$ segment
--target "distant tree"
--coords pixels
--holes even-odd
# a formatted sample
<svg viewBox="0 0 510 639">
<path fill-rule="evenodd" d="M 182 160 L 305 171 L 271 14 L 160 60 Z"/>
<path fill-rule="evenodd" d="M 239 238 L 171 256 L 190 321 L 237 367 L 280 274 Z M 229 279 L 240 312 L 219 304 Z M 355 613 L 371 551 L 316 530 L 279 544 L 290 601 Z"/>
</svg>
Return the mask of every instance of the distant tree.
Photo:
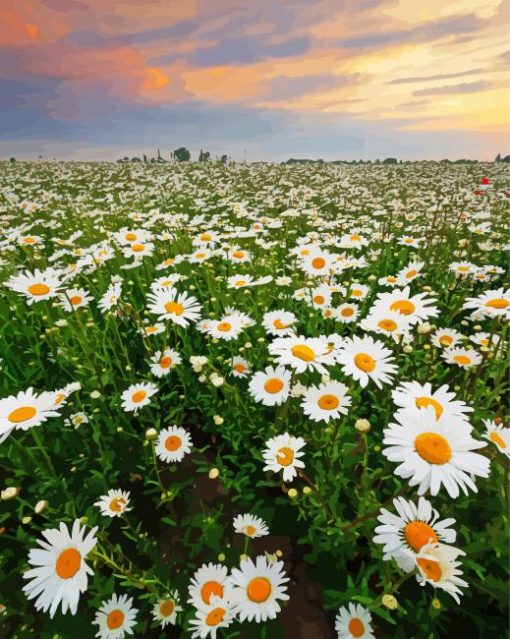
<svg viewBox="0 0 510 639">
<path fill-rule="evenodd" d="M 507 156 L 503 157 L 501 161 L 504 163 L 510 163 L 510 155 L 505 155 Z"/>
<path fill-rule="evenodd" d="M 132 157 L 130 161 L 134 163 L 141 162 L 141 159 L 138 157 Z"/>
<path fill-rule="evenodd" d="M 223 165 L 227 165 L 228 161 L 228 156 L 225 154 L 223 154 L 220 159 L 220 161 Z"/>
<path fill-rule="evenodd" d="M 190 160 L 190 153 L 188 149 L 184 147 L 180 147 L 174 151 L 173 154 L 174 158 L 179 162 L 186 162 Z"/>
<path fill-rule="evenodd" d="M 143 154 L 143 161 L 146 162 L 148 161 L 147 158 L 146 154 Z"/>
<path fill-rule="evenodd" d="M 200 150 L 199 158 L 199 162 L 205 162 L 210 160 L 210 156 L 211 156 L 210 152 Z"/>
<path fill-rule="evenodd" d="M 15 157 L 11 157 L 9 161 L 12 163 L 16 162 L 16 161 Z"/>
<path fill-rule="evenodd" d="M 383 160 L 383 164 L 397 164 L 398 162 L 399 161 L 395 158 L 387 158 Z"/>
<path fill-rule="evenodd" d="M 501 155 L 502 154 L 498 153 L 495 159 L 496 164 L 497 163 L 500 163 L 502 160 Z"/>
</svg>

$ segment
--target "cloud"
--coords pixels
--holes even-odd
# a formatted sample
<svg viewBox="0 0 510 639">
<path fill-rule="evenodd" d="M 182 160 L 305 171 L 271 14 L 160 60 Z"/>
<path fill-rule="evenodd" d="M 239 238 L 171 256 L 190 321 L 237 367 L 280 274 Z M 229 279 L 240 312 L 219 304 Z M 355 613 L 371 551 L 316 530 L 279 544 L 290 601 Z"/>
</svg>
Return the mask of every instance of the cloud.
<svg viewBox="0 0 510 639">
<path fill-rule="evenodd" d="M 491 81 L 482 80 L 475 82 L 458 84 L 454 85 L 449 85 L 434 87 L 413 91 L 413 95 L 418 96 L 443 95 L 474 93 L 489 89 L 492 85 Z"/>
<path fill-rule="evenodd" d="M 279 43 L 269 43 L 253 37 L 247 38 L 229 38 L 210 47 L 198 48 L 189 58 L 190 62 L 196 65 L 208 67 L 230 64 L 251 64 L 269 58 L 282 58 L 300 55 L 307 52 L 310 46 L 310 40 L 306 37 L 292 38 Z"/>
<path fill-rule="evenodd" d="M 339 88 L 352 86 L 358 82 L 361 76 L 360 74 L 354 74 L 343 76 L 335 75 L 324 73 L 325 74 L 307 75 L 296 77 L 278 76 L 271 79 L 268 85 L 267 93 L 264 99 L 274 101 L 283 100 L 287 100 L 317 91 L 331 91 Z"/>
<path fill-rule="evenodd" d="M 399 78 L 391 80 L 388 84 L 401 84 L 425 82 L 452 79 L 486 72 L 481 67 L 460 72 L 444 74 L 440 74 L 425 76 L 420 76 Z"/>
</svg>

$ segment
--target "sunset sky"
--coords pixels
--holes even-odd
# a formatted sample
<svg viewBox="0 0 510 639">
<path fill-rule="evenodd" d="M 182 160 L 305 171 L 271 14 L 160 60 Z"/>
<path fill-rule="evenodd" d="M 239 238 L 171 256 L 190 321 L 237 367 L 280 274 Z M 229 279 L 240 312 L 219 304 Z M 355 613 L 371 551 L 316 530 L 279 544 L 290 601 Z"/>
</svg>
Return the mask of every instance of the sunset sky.
<svg viewBox="0 0 510 639">
<path fill-rule="evenodd" d="M 493 159 L 498 152 L 509 154 L 509 1 L 496 0 L 233 0 L 2 0 L 0 28 L 0 156 L 108 159 L 143 153 L 154 155 L 159 147 L 164 156 L 182 144 L 196 152 L 201 148 L 242 160 L 246 149 L 248 160 L 284 160 L 291 156 L 330 159 L 371 159 L 393 156 L 404 159 L 458 157 Z"/>
</svg>

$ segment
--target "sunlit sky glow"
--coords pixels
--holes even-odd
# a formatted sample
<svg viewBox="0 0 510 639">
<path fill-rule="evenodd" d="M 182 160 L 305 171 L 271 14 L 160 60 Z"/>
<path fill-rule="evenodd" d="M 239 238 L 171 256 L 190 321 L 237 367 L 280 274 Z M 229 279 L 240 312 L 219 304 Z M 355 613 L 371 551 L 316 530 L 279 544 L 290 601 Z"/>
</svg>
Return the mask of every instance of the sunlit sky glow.
<svg viewBox="0 0 510 639">
<path fill-rule="evenodd" d="M 394 156 L 404 159 L 458 157 L 493 159 L 497 152 L 509 153 L 509 2 L 493 0 L 251 0 L 2 0 L 0 31 L 0 156 L 105 159 L 143 153 L 168 155 L 169 150 L 185 144 L 195 152 L 202 148 L 241 160 L 246 149 L 248 160 L 283 160 L 291 156 L 331 159 L 371 159 Z"/>
</svg>

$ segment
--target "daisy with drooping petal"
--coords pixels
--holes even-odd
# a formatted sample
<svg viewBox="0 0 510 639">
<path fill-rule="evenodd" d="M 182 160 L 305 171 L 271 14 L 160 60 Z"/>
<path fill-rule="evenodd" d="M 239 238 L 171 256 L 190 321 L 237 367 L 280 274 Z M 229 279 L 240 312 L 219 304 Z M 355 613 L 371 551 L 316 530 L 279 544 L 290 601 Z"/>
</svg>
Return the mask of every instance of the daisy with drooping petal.
<svg viewBox="0 0 510 639">
<path fill-rule="evenodd" d="M 422 384 L 413 380 L 412 382 L 402 382 L 392 393 L 393 402 L 399 407 L 413 409 L 413 408 L 426 409 L 432 406 L 437 420 L 444 416 L 445 421 L 462 421 L 469 424 L 469 419 L 466 413 L 473 412 L 473 409 L 460 400 L 455 399 L 455 393 L 449 392 L 449 388 L 446 384 L 433 391 L 432 386 L 429 382 Z"/>
<path fill-rule="evenodd" d="M 183 427 L 173 426 L 172 427 L 163 429 L 159 434 L 155 448 L 157 456 L 164 462 L 181 462 L 185 455 L 191 452 L 192 441 L 190 435 Z"/>
<path fill-rule="evenodd" d="M 157 351 L 151 359 L 151 365 L 150 369 L 152 374 L 159 378 L 166 376 L 171 370 L 181 363 L 181 357 L 175 350 L 168 348 L 163 351 Z"/>
<path fill-rule="evenodd" d="M 264 314 L 262 324 L 265 329 L 270 335 L 280 337 L 289 336 L 294 334 L 293 326 L 297 321 L 295 314 L 287 311 L 272 311 Z"/>
<path fill-rule="evenodd" d="M 411 295 L 409 286 L 402 289 L 396 289 L 391 292 L 383 293 L 379 293 L 375 304 L 387 310 L 394 311 L 406 316 L 411 325 L 428 320 L 429 318 L 437 316 L 439 312 L 435 304 L 435 299 L 431 297 L 427 297 L 427 293 L 422 293 Z"/>
<path fill-rule="evenodd" d="M 49 299 L 56 296 L 59 293 L 65 279 L 62 274 L 53 268 L 49 268 L 43 271 L 36 269 L 33 273 L 29 271 L 25 271 L 11 277 L 3 284 L 8 288 L 16 292 L 24 294 L 27 299 L 27 303 L 30 305 L 35 302 Z"/>
<path fill-rule="evenodd" d="M 247 377 L 250 372 L 250 363 L 245 359 L 241 357 L 236 356 L 231 359 L 231 374 L 235 377 L 242 378 Z"/>
<path fill-rule="evenodd" d="M 106 292 L 101 298 L 98 303 L 98 306 L 103 313 L 105 313 L 117 306 L 122 294 L 122 282 L 112 282 Z"/>
<path fill-rule="evenodd" d="M 403 409 L 398 411 L 395 416 L 397 423 L 391 423 L 384 431 L 383 443 L 387 446 L 382 452 L 390 461 L 401 464 L 394 470 L 397 476 L 408 479 L 411 486 L 418 486 L 418 494 L 422 495 L 429 489 L 431 495 L 436 495 L 443 485 L 451 498 L 457 498 L 461 489 L 467 495 L 469 489 L 478 492 L 472 476 L 488 477 L 491 464 L 486 457 L 472 451 L 483 447 L 487 444 L 471 438 L 471 426 L 463 422 L 452 422 L 442 418 L 438 420 L 432 406 L 426 409 Z"/>
<path fill-rule="evenodd" d="M 263 469 L 264 471 L 269 470 L 273 472 L 278 472 L 283 471 L 283 480 L 286 482 L 292 481 L 297 474 L 297 468 L 305 468 L 304 462 L 300 458 L 305 454 L 301 450 L 306 444 L 305 440 L 300 437 L 295 437 L 285 433 L 269 439 L 266 443 L 266 448 L 263 452 L 263 456 L 266 463 Z"/>
<path fill-rule="evenodd" d="M 192 630 L 191 639 L 217 639 L 217 632 L 221 629 L 229 627 L 234 618 L 229 599 L 217 597 L 212 595 L 210 604 L 197 606 L 195 618 L 190 620 L 189 624 Z"/>
<path fill-rule="evenodd" d="M 290 337 L 284 337 L 275 339 L 268 347 L 269 353 L 277 358 L 278 363 L 284 366 L 288 365 L 296 370 L 297 373 L 302 373 L 308 370 L 315 370 L 323 374 L 327 372 L 323 364 L 325 357 L 329 351 L 328 344 L 324 339 L 318 338 L 308 338 L 301 336 L 294 336 Z"/>
<path fill-rule="evenodd" d="M 305 414 L 315 421 L 323 421 L 328 422 L 332 419 L 336 419 L 342 415 L 346 415 L 351 404 L 351 399 L 347 394 L 348 389 L 346 385 L 335 381 L 330 382 L 319 386 L 310 386 L 305 393 L 301 406 Z"/>
<path fill-rule="evenodd" d="M 131 510 L 128 506 L 130 498 L 130 493 L 126 491 L 110 489 L 106 495 L 101 496 L 99 500 L 93 504 L 99 508 L 102 515 L 112 517 L 120 517 L 125 512 Z"/>
<path fill-rule="evenodd" d="M 216 564 L 210 563 L 204 564 L 197 570 L 196 570 L 188 588 L 189 594 L 188 602 L 192 604 L 196 607 L 210 606 L 212 597 L 229 600 L 230 587 L 227 579 L 228 571 L 227 567 L 221 564 Z"/>
<path fill-rule="evenodd" d="M 233 523 L 234 529 L 236 533 L 244 534 L 248 537 L 253 538 L 261 537 L 270 534 L 266 523 L 260 518 L 247 513 L 242 515 L 238 515 L 234 518 Z"/>
<path fill-rule="evenodd" d="M 439 543 L 429 543 L 422 547 L 416 558 L 416 566 L 419 571 L 417 578 L 418 583 L 422 585 L 428 584 L 435 588 L 438 588 L 450 594 L 459 605 L 460 601 L 461 589 L 467 587 L 468 583 L 464 580 L 460 578 L 462 571 L 458 569 L 460 562 L 456 561 L 457 557 L 466 555 L 463 551 L 455 547 Z"/>
<path fill-rule="evenodd" d="M 87 532 L 86 526 L 80 526 L 80 521 L 75 519 L 70 533 L 65 523 L 61 522 L 59 529 L 48 529 L 41 532 L 44 540 L 36 540 L 41 548 L 29 550 L 28 563 L 35 567 L 24 573 L 23 578 L 31 580 L 22 588 L 29 600 L 36 598 L 35 605 L 37 610 L 49 611 L 52 618 L 61 602 L 63 615 L 69 610 L 72 615 L 76 614 L 80 595 L 87 590 L 88 576 L 94 573 L 85 561 L 86 556 L 96 544 L 96 527 Z"/>
<path fill-rule="evenodd" d="M 201 306 L 198 302 L 195 297 L 189 296 L 187 292 L 180 294 L 174 289 L 160 289 L 149 294 L 147 299 L 148 301 L 148 311 L 157 315 L 159 320 L 170 320 L 182 327 L 186 327 L 188 323 L 198 321 L 200 317 Z"/>
<path fill-rule="evenodd" d="M 148 382 L 143 382 L 132 385 L 122 393 L 121 397 L 122 401 L 122 408 L 127 412 L 136 412 L 141 408 L 149 404 L 151 396 L 155 394 L 158 390 L 157 386 L 155 384 Z"/>
<path fill-rule="evenodd" d="M 377 517 L 380 524 L 375 530 L 374 543 L 383 545 L 384 561 L 395 559 L 400 567 L 408 573 L 414 569 L 416 556 L 426 544 L 441 541 L 447 543 L 456 543 L 456 531 L 450 528 L 456 521 L 451 518 L 439 521 L 439 513 L 434 509 L 429 501 L 422 497 L 419 498 L 418 504 L 400 497 L 393 500 L 393 505 L 398 514 L 394 514 L 382 507 L 381 514 Z"/>
<path fill-rule="evenodd" d="M 154 620 L 160 623 L 161 627 L 165 628 L 168 624 L 172 625 L 176 624 L 177 613 L 182 612 L 182 607 L 180 604 L 180 598 L 177 590 L 174 590 L 156 602 L 153 607 L 152 612 Z"/>
<path fill-rule="evenodd" d="M 268 406 L 280 405 L 287 399 L 290 392 L 291 377 L 291 372 L 287 370 L 282 366 L 274 367 L 269 366 L 265 370 L 254 373 L 249 383 L 248 391 L 256 401 Z"/>
<path fill-rule="evenodd" d="M 477 365 L 482 361 L 482 357 L 478 352 L 471 348 L 454 347 L 446 350 L 440 355 L 447 363 L 456 365 L 462 368 L 470 368 Z"/>
<path fill-rule="evenodd" d="M 99 627 L 98 631 L 95 636 L 101 639 L 122 639 L 127 634 L 133 634 L 133 627 L 136 623 L 136 615 L 138 611 L 133 605 L 133 599 L 125 595 L 118 596 L 114 593 L 107 601 L 103 602 L 95 616 L 93 623 Z"/>
<path fill-rule="evenodd" d="M 0 436 L 3 440 L 14 428 L 26 430 L 34 426 L 37 426 L 44 422 L 50 417 L 59 416 L 55 404 L 55 393 L 45 392 L 37 395 L 31 387 L 25 391 L 21 391 L 15 396 L 0 399 Z"/>
<path fill-rule="evenodd" d="M 370 335 L 362 338 L 355 336 L 344 340 L 342 347 L 337 357 L 344 373 L 358 381 L 363 389 L 371 379 L 379 389 L 383 383 L 391 383 L 392 377 L 397 372 L 397 366 L 393 363 L 394 359 L 392 351 L 385 347 L 383 343 L 375 340 Z"/>
<path fill-rule="evenodd" d="M 496 290 L 485 291 L 477 297 L 467 298 L 463 306 L 464 309 L 480 312 L 484 317 L 489 317 L 510 316 L 510 289 L 505 290 L 503 287 Z"/>
<path fill-rule="evenodd" d="M 500 452 L 510 458 L 510 428 L 504 427 L 503 424 L 496 424 L 496 422 L 492 420 L 482 420 L 486 428 L 486 432 L 483 437 L 494 444 Z"/>
<path fill-rule="evenodd" d="M 258 556 L 254 562 L 249 558 L 241 561 L 239 569 L 233 568 L 228 580 L 232 588 L 230 596 L 233 610 L 241 622 L 254 620 L 258 623 L 275 618 L 281 607 L 280 601 L 285 601 L 290 598 L 286 593 L 287 588 L 284 584 L 290 580 L 283 571 L 283 561 L 270 564 L 265 556 Z"/>
<path fill-rule="evenodd" d="M 372 618 L 368 610 L 359 604 L 348 603 L 348 607 L 341 606 L 335 621 L 335 628 L 338 639 L 374 639 L 371 626 Z"/>
<path fill-rule="evenodd" d="M 463 334 L 458 331 L 454 329 L 444 328 L 438 328 L 432 336 L 431 340 L 431 344 L 439 348 L 449 348 L 454 346 L 460 341 L 464 338 Z"/>
</svg>

